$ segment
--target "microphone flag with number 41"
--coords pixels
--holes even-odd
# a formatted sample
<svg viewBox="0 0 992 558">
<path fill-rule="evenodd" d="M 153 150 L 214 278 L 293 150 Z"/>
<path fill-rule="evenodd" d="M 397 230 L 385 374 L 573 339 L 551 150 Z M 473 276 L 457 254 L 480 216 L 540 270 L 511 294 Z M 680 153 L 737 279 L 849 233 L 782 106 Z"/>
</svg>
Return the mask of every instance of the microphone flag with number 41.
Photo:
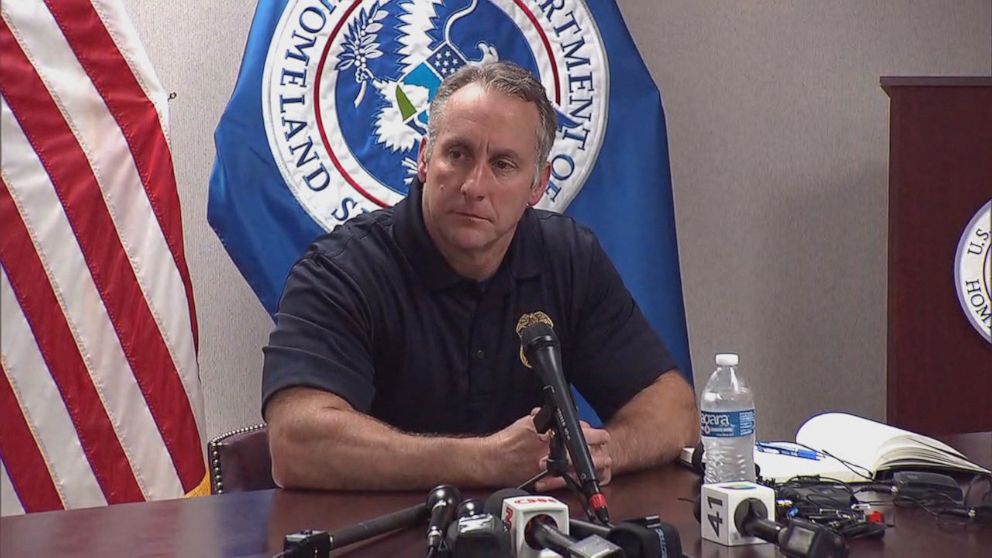
<svg viewBox="0 0 992 558">
<path fill-rule="evenodd" d="M 665 122 L 660 96 L 612 0 L 262 0 L 258 3 L 234 93 L 215 133 L 217 156 L 211 179 L 208 220 L 268 312 L 275 313 L 288 271 L 315 237 L 355 215 L 392 205 L 405 197 L 415 172 L 419 144 L 426 131 L 429 104 L 443 78 L 466 65 L 499 60 L 514 62 L 539 76 L 558 112 L 559 127 L 551 155 L 551 181 L 539 208 L 567 213 L 594 231 L 647 317 L 665 341 L 688 381 L 692 379 L 681 287 Z"/>
</svg>

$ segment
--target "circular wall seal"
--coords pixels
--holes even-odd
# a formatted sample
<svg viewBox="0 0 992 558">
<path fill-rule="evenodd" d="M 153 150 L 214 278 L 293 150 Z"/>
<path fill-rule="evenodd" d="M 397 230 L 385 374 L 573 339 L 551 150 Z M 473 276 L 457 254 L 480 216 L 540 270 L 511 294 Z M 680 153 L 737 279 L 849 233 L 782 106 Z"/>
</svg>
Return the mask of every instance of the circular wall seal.
<svg viewBox="0 0 992 558">
<path fill-rule="evenodd" d="M 415 174 L 419 143 L 427 131 L 428 107 L 443 78 L 466 65 L 506 59 L 530 70 L 543 83 L 558 114 L 558 133 L 550 157 L 552 179 L 539 207 L 562 212 L 579 191 L 594 166 L 606 131 L 609 87 L 608 62 L 602 38 L 587 5 L 581 0 L 565 0 L 566 9 L 536 0 L 391 1 L 387 0 L 289 0 L 270 42 L 262 78 L 262 107 L 269 147 L 287 187 L 315 221 L 328 230 L 359 213 L 393 205 L 404 198 Z"/>
<path fill-rule="evenodd" d="M 992 344 L 992 271 L 992 199 L 981 207 L 965 228 L 958 243 L 955 260 L 955 284 L 960 304 L 969 321 L 975 329 L 986 341 Z"/>
</svg>

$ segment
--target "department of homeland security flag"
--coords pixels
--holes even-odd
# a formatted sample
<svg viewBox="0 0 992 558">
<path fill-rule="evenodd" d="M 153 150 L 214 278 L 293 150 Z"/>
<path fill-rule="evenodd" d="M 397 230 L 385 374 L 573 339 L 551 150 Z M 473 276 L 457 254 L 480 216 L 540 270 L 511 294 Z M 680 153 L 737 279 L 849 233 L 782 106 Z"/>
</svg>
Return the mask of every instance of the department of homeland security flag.
<svg viewBox="0 0 992 558">
<path fill-rule="evenodd" d="M 184 252 L 179 202 L 167 137 L 167 99 L 119 0 L 17 0 L 0 3 L 0 141 L 3 151 L 0 185 L 0 496 L 2 515 L 178 497 L 208 491 L 201 439 L 202 405 L 197 366 L 195 310 Z"/>
<path fill-rule="evenodd" d="M 390 206 L 403 198 L 415 173 L 419 141 L 426 132 L 427 108 L 442 79 L 462 66 L 496 60 L 513 61 L 539 76 L 559 114 L 559 131 L 551 156 L 552 181 L 539 207 L 567 213 L 594 230 L 644 312 L 665 341 L 688 381 L 692 381 L 681 289 L 665 123 L 659 95 L 612 0 L 261 0 L 258 4 L 235 91 L 216 131 L 217 157 L 211 182 L 208 219 L 267 310 L 274 314 L 290 268 L 314 238 L 359 213 Z"/>
</svg>

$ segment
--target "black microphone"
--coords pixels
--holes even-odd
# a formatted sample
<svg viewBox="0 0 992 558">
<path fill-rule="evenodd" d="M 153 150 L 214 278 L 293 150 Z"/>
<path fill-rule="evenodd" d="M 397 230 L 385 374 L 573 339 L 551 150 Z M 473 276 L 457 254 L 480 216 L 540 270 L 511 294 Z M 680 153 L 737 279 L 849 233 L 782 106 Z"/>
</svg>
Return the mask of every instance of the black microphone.
<svg viewBox="0 0 992 558">
<path fill-rule="evenodd" d="M 484 506 L 485 506 L 485 502 L 478 498 L 468 498 L 459 503 L 455 512 L 455 517 L 460 518 L 483 514 L 486 513 Z"/>
<path fill-rule="evenodd" d="M 301 557 L 326 556 L 330 551 L 398 529 L 411 527 L 422 522 L 428 518 L 432 509 L 438 501 L 448 497 L 454 491 L 457 495 L 457 489 L 444 485 L 435 488 L 429 493 L 426 502 L 418 504 L 329 533 L 324 531 L 306 530 L 284 536 L 283 552 L 278 556 L 293 557 Z M 449 508 L 455 508 L 454 503 Z"/>
<path fill-rule="evenodd" d="M 628 558 L 679 558 L 683 556 L 680 534 L 675 526 L 661 521 L 659 517 L 655 515 L 620 522 L 610 528 L 598 524 L 570 518 L 570 533 L 577 537 L 597 535 L 620 547 Z"/>
<path fill-rule="evenodd" d="M 521 316 L 516 329 L 521 341 L 521 359 L 525 366 L 534 368 L 545 387 L 546 396 L 550 397 L 555 407 L 554 418 L 578 477 L 578 481 L 591 509 L 601 523 L 610 524 L 606 498 L 601 492 L 592 458 L 579 423 L 574 402 L 564 376 L 559 347 L 559 342 L 554 332 L 550 318 L 541 311 Z"/>
<path fill-rule="evenodd" d="M 429 552 L 437 552 L 440 548 L 441 544 L 444 539 L 445 532 L 455 516 L 456 508 L 460 503 L 462 499 L 461 495 L 457 488 L 447 485 L 442 485 L 432 490 L 428 497 L 426 505 L 429 512 L 429 522 L 426 535 Z"/>
<path fill-rule="evenodd" d="M 848 548 L 843 536 L 828 527 L 793 517 L 784 525 L 767 519 L 768 515 L 766 507 L 760 500 L 750 498 L 740 503 L 734 513 L 734 521 L 738 532 L 749 536 L 753 536 L 777 545 L 781 553 L 790 558 L 844 558 L 848 556 Z"/>
<path fill-rule="evenodd" d="M 456 519 L 449 527 L 446 540 L 446 547 L 450 558 L 504 558 L 511 555 L 510 535 L 506 524 L 495 514 L 486 513 L 483 502 L 478 499 L 466 499 L 456 509 Z"/>
</svg>

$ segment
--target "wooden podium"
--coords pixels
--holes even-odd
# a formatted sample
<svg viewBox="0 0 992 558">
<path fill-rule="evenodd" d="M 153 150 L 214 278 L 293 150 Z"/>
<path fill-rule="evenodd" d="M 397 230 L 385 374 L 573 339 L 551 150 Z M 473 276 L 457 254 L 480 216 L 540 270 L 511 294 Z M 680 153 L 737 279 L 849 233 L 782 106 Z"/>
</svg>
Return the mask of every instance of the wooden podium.
<svg viewBox="0 0 992 558">
<path fill-rule="evenodd" d="M 958 299 L 955 275 L 955 260 L 961 236 L 979 210 L 992 198 L 992 78 L 883 77 L 880 84 L 890 98 L 890 155 L 889 170 L 887 358 L 887 419 L 890 424 L 927 434 L 992 430 L 992 346 L 972 324 Z M 992 223 L 984 223 L 983 230 L 992 229 Z"/>
</svg>

